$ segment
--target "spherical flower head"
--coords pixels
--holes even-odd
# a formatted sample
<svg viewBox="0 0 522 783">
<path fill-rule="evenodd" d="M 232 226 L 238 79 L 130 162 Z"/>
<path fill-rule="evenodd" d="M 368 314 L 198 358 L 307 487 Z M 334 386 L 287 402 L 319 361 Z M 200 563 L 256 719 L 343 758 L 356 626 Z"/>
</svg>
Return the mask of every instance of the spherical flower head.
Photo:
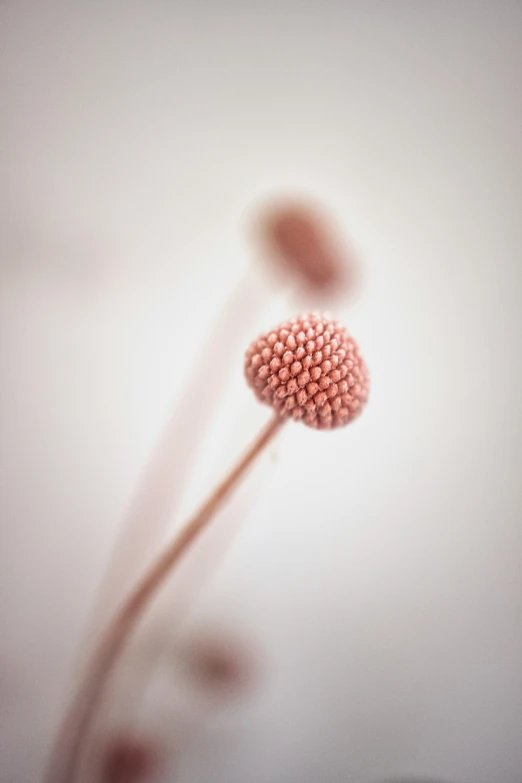
<svg viewBox="0 0 522 783">
<path fill-rule="evenodd" d="M 256 681 L 257 669 L 255 657 L 251 650 L 246 647 L 242 641 L 218 632 L 202 634 L 192 640 L 185 651 L 184 660 L 188 672 L 193 682 L 201 686 L 210 697 L 228 697 L 239 695 L 250 687 Z"/>
<path fill-rule="evenodd" d="M 345 328 L 327 315 L 309 313 L 292 319 L 261 335 L 248 348 L 245 358 L 245 374 L 248 382 L 261 401 L 274 407 L 281 415 L 302 421 L 309 426 L 321 429 L 328 429 L 346 425 L 360 413 L 367 400 L 369 388 L 368 372 L 357 345 Z"/>
<path fill-rule="evenodd" d="M 333 294 L 345 290 L 348 285 L 352 283 L 353 264 L 352 251 L 347 247 L 342 248 L 336 238 L 336 233 L 328 220 L 313 205 L 298 201 L 289 201 L 277 205 L 266 211 L 264 218 L 260 223 L 262 237 L 268 248 L 271 256 L 281 271 L 285 272 L 304 288 L 319 293 Z"/>
<path fill-rule="evenodd" d="M 142 783 L 155 777 L 159 766 L 159 750 L 152 741 L 142 737 L 124 734 L 113 738 L 108 745 L 102 767 L 101 776 L 102 783 Z"/>
</svg>

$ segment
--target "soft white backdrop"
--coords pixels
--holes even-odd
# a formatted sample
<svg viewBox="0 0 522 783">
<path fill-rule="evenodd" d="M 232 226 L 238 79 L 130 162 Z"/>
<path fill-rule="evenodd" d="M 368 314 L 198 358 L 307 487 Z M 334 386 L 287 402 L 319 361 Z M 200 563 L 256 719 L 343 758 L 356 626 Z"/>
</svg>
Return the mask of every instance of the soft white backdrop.
<svg viewBox="0 0 522 783">
<path fill-rule="evenodd" d="M 247 219 L 266 196 L 288 190 L 317 197 L 361 247 L 363 278 L 359 296 L 339 311 L 365 352 L 372 375 L 371 401 L 363 417 L 345 432 L 317 433 L 296 425 L 285 428 L 242 531 L 200 601 L 201 616 L 232 622 L 264 641 L 265 680 L 255 700 L 230 715 L 224 735 L 209 728 L 185 760 L 184 780 L 256 783 L 333 780 L 369 783 L 408 772 L 463 783 L 519 783 L 522 778 L 521 473 L 522 290 L 521 5 L 509 2 L 192 2 L 22 2 L 1 3 L 1 442 L 1 781 L 23 783 L 37 779 L 60 709 L 89 608 L 119 522 L 144 462 L 217 317 L 245 273 L 259 289 L 260 307 L 243 342 L 301 306 L 297 298 L 263 290 L 263 270 L 253 271 Z M 233 370 L 182 506 L 187 511 L 267 416 L 242 381 L 240 341 L 233 349 Z"/>
</svg>

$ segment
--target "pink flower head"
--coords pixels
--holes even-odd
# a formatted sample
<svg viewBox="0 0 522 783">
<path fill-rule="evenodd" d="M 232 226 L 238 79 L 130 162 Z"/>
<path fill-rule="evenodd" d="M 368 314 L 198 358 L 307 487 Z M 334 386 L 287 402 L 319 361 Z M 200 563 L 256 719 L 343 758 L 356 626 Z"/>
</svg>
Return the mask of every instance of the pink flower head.
<svg viewBox="0 0 522 783">
<path fill-rule="evenodd" d="M 143 737 L 139 737 L 128 734 L 123 734 L 112 739 L 107 748 L 101 772 L 101 780 L 105 783 L 146 783 L 158 771 L 159 763 L 159 752 L 155 744 Z"/>
<path fill-rule="evenodd" d="M 274 407 L 283 416 L 291 417 L 315 428 L 326 429 L 346 425 L 360 413 L 367 400 L 369 388 L 368 372 L 357 345 L 344 327 L 326 315 L 311 313 L 296 317 L 261 335 L 248 348 L 245 358 L 245 372 L 248 383 L 261 401 Z"/>
<path fill-rule="evenodd" d="M 217 696 L 221 697 L 238 695 L 249 689 L 256 679 L 257 671 L 257 665 L 253 653 L 240 640 L 221 633 L 214 632 L 200 635 L 194 639 L 185 652 L 185 661 L 188 672 L 194 682 L 204 689 L 207 694 L 212 697 Z"/>
<path fill-rule="evenodd" d="M 341 290 L 351 283 L 352 271 L 352 251 L 347 248 L 341 250 L 328 223 L 313 206 L 304 203 L 290 202 L 271 209 L 265 217 L 261 226 L 262 234 L 269 247 L 274 258 L 286 272 L 298 278 L 305 288 L 329 293 Z"/>
</svg>

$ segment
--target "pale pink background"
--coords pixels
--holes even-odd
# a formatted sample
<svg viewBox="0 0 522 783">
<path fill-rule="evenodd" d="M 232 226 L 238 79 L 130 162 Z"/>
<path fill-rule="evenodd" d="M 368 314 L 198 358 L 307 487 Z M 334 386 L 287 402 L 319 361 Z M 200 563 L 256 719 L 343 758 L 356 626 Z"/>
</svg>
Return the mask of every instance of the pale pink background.
<svg viewBox="0 0 522 783">
<path fill-rule="evenodd" d="M 11 783 L 37 780 L 58 716 L 87 615 L 120 519 L 147 456 L 213 324 L 242 276 L 249 273 L 260 300 L 243 341 L 293 312 L 299 303 L 263 289 L 263 272 L 253 272 L 245 221 L 255 204 L 287 187 L 322 200 L 365 252 L 360 296 L 339 312 L 365 352 L 372 376 L 372 396 L 366 414 L 348 430 L 322 434 L 290 425 L 279 440 L 276 463 L 264 464 L 247 523 L 198 605 L 201 617 L 230 623 L 263 640 L 266 678 L 255 699 L 210 723 L 184 760 L 181 781 L 227 783 L 346 781 L 368 783 L 408 772 L 463 783 L 520 783 L 522 775 L 521 388 L 522 377 L 521 270 L 521 5 L 508 2 L 210 2 L 1 2 L 0 344 L 1 592 L 0 780 Z M 267 415 L 242 382 L 240 347 L 235 346 L 232 372 L 177 518 L 181 519 Z"/>
</svg>

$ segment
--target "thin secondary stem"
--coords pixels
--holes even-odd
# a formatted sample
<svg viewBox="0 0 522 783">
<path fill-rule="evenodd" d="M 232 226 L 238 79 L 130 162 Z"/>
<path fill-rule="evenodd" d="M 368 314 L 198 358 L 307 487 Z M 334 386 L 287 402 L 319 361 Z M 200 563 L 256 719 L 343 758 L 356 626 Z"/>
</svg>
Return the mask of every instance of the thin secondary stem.
<svg viewBox="0 0 522 783">
<path fill-rule="evenodd" d="M 275 414 L 234 466 L 190 520 L 186 524 L 171 543 L 167 545 L 127 598 L 102 637 L 80 689 L 67 714 L 53 754 L 45 783 L 73 783 L 79 766 L 84 740 L 88 733 L 106 684 L 124 647 L 142 614 L 170 572 L 192 543 L 210 522 L 220 506 L 237 485 L 245 472 L 286 420 Z"/>
<path fill-rule="evenodd" d="M 87 636 L 84 652 L 88 660 L 92 651 L 89 639 L 97 637 L 135 582 L 137 576 L 161 550 L 165 531 L 179 504 L 196 455 L 218 401 L 225 388 L 228 372 L 236 354 L 240 352 L 244 334 L 250 332 L 252 316 L 259 310 L 264 300 L 263 288 L 250 269 L 234 290 L 214 323 L 208 340 L 170 417 L 166 422 L 139 481 L 135 494 L 125 515 L 96 598 L 92 618 L 86 630 Z M 227 352 L 222 352 L 221 346 L 227 344 Z M 198 417 L 192 415 L 194 410 L 198 410 Z"/>
</svg>

